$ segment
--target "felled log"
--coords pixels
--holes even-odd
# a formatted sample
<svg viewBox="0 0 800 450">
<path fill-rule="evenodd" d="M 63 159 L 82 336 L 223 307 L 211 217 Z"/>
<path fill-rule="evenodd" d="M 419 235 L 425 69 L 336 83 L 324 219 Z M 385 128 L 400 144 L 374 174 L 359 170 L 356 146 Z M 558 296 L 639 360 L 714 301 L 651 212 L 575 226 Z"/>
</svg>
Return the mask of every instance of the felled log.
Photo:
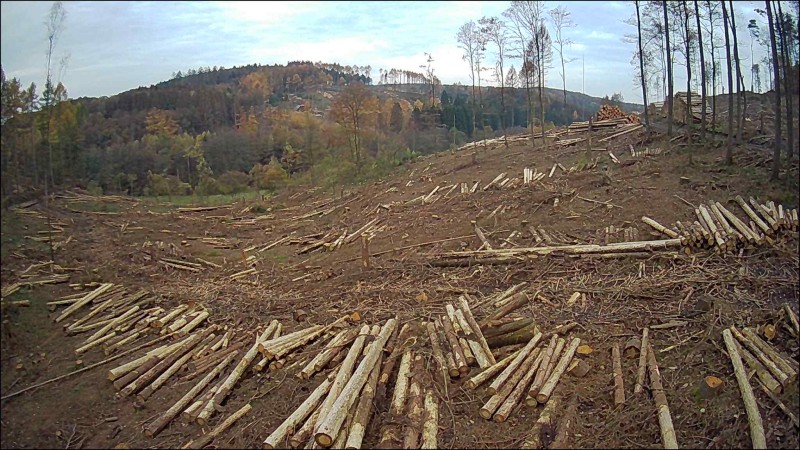
<svg viewBox="0 0 800 450">
<path fill-rule="evenodd" d="M 399 367 L 392 398 L 389 408 L 389 417 L 385 420 L 381 430 L 378 448 L 387 448 L 391 446 L 397 445 L 401 442 L 399 421 L 404 414 L 406 399 L 408 394 L 409 380 L 411 368 L 411 361 L 413 357 L 413 352 L 409 349 L 403 356 Z"/>
<path fill-rule="evenodd" d="M 62 321 L 79 309 L 90 302 L 95 298 L 112 288 L 115 285 L 111 283 L 103 283 L 101 286 L 92 291 L 82 298 L 65 309 L 55 320 L 57 323 Z"/>
<path fill-rule="evenodd" d="M 755 372 L 759 380 L 765 388 L 774 393 L 780 393 L 782 390 L 782 386 L 762 363 L 746 349 L 742 347 L 738 341 L 735 341 L 740 357 L 744 360 L 748 367 Z"/>
<path fill-rule="evenodd" d="M 554 334 L 551 338 L 549 344 L 543 354 L 542 363 L 543 369 L 538 372 L 535 377 L 529 391 L 529 395 L 535 397 L 545 380 L 545 376 L 547 375 L 547 369 L 551 361 L 554 357 L 554 353 L 558 340 L 558 335 Z"/>
<path fill-rule="evenodd" d="M 433 322 L 427 322 L 425 325 L 431 345 L 432 355 L 438 368 L 438 371 L 441 375 L 441 381 L 446 384 L 449 379 L 448 366 L 443 353 Z"/>
<path fill-rule="evenodd" d="M 490 420 L 501 403 L 506 399 L 516 386 L 528 373 L 530 368 L 534 365 L 538 366 L 541 362 L 540 353 L 539 349 L 535 349 L 523 360 L 514 372 L 510 373 L 510 376 L 501 383 L 492 396 L 479 410 L 480 415 L 485 419 Z"/>
<path fill-rule="evenodd" d="M 548 400 L 537 419 L 527 437 L 520 447 L 523 449 L 538 449 L 542 447 L 541 435 L 544 427 L 552 428 L 553 422 L 553 412 L 560 407 L 560 396 L 553 396 Z"/>
<path fill-rule="evenodd" d="M 217 392 L 210 402 L 214 410 L 222 410 L 222 404 L 250 364 L 258 353 L 260 343 L 273 333 L 278 324 L 277 320 L 272 320 L 264 332 L 258 337 L 253 345 L 245 354 L 234 369 L 221 385 Z"/>
<path fill-rule="evenodd" d="M 495 422 L 505 422 L 508 418 L 511 412 L 525 394 L 530 383 L 536 373 L 543 370 L 544 362 L 541 351 L 532 364 L 530 365 L 525 373 L 514 386 L 511 381 L 507 382 L 503 389 L 510 387 L 514 387 L 513 388 L 492 417 Z M 498 395 L 502 396 L 502 390 Z"/>
<path fill-rule="evenodd" d="M 479 325 L 484 326 L 492 320 L 497 320 L 502 318 L 529 302 L 529 298 L 525 292 L 520 292 L 513 295 L 508 302 L 486 318 Z M 535 298 L 538 293 L 533 296 Z"/>
<path fill-rule="evenodd" d="M 495 359 L 477 321 L 475 320 L 465 296 L 460 296 L 459 301 L 460 309 L 467 324 L 470 327 L 471 331 L 475 336 L 484 354 L 488 361 L 488 366 L 496 363 Z"/>
<path fill-rule="evenodd" d="M 514 332 L 488 338 L 487 343 L 490 348 L 496 348 L 528 342 L 539 332 L 538 326 L 533 322 L 525 327 Z"/>
<path fill-rule="evenodd" d="M 577 394 L 573 394 L 568 403 L 566 410 L 563 415 L 554 438 L 549 448 L 554 449 L 568 449 L 574 447 L 574 445 L 570 445 L 569 440 L 570 433 L 574 427 L 578 402 Z"/>
<path fill-rule="evenodd" d="M 379 335 L 370 347 L 369 353 L 364 357 L 331 409 L 330 413 L 325 417 L 320 416 L 320 421 L 315 429 L 314 438 L 318 445 L 330 446 L 342 425 L 347 414 L 367 380 L 367 376 L 381 355 L 383 348 L 396 326 L 397 320 L 392 318 L 383 326 Z"/>
<path fill-rule="evenodd" d="M 381 370 L 380 358 L 370 374 L 368 379 L 361 392 L 347 437 L 345 448 L 350 449 L 360 449 L 369 423 L 372 410 L 372 405 L 378 380 Z"/>
<path fill-rule="evenodd" d="M 660 374 L 654 352 L 650 344 L 648 344 L 646 352 L 647 356 L 647 363 L 653 399 L 658 411 L 658 418 L 660 427 L 662 443 L 665 449 L 677 449 L 678 446 L 669 408 L 661 381 Z"/>
<path fill-rule="evenodd" d="M 736 201 L 742 209 L 747 215 L 765 234 L 770 236 L 774 234 L 774 230 L 757 215 L 744 200 L 739 194 L 735 198 Z"/>
<path fill-rule="evenodd" d="M 266 438 L 262 444 L 262 448 L 267 449 L 282 448 L 289 432 L 295 429 L 302 421 L 308 417 L 320 402 L 330 387 L 334 376 L 337 370 L 334 370 L 327 378 L 320 383 L 317 387 L 297 409 L 288 417 Z"/>
<path fill-rule="evenodd" d="M 497 393 L 501 387 L 522 364 L 531 353 L 542 338 L 541 333 L 537 333 L 526 345 L 515 358 L 500 374 L 487 389 L 487 393 L 493 395 Z"/>
<path fill-rule="evenodd" d="M 649 225 L 656 230 L 672 238 L 679 238 L 679 234 L 672 230 L 665 227 L 659 223 L 652 219 L 646 216 L 642 216 L 641 220 L 645 223 Z"/>
<path fill-rule="evenodd" d="M 173 375 L 191 358 L 192 354 L 191 352 L 187 352 L 175 361 L 160 375 L 152 382 L 137 394 L 137 401 L 140 405 L 145 401 L 169 379 Z"/>
<path fill-rule="evenodd" d="M 136 359 L 116 368 L 110 370 L 107 377 L 110 381 L 114 381 L 128 373 L 143 364 L 149 359 L 155 356 L 155 357 L 166 354 L 177 348 L 181 344 L 178 341 L 177 343 L 167 344 L 147 352 L 147 353 Z M 160 339 L 164 339 L 163 335 Z"/>
<path fill-rule="evenodd" d="M 614 403 L 618 406 L 625 403 L 625 395 L 623 378 L 620 349 L 618 341 L 613 343 L 612 350 L 613 371 L 615 388 L 614 393 Z"/>
<path fill-rule="evenodd" d="M 789 376 L 779 368 L 775 362 L 767 355 L 752 341 L 741 333 L 735 326 L 731 325 L 730 328 L 732 335 L 737 338 L 742 345 L 753 353 L 773 375 L 782 386 L 789 384 Z"/>
<path fill-rule="evenodd" d="M 477 225 L 476 221 L 472 221 L 472 224 L 476 235 L 482 243 L 482 247 L 486 249 L 491 250 L 493 248 L 489 242 L 486 238 L 480 227 Z"/>
<path fill-rule="evenodd" d="M 548 364 L 544 369 L 544 373 L 543 380 L 548 380 L 554 370 L 556 365 L 560 359 L 563 350 L 566 344 L 566 340 L 562 338 L 558 338 L 553 354 Z M 535 396 L 541 388 L 541 383 L 535 387 L 532 385 L 528 393 L 533 398 L 535 399 Z M 536 404 L 532 404 L 528 406 L 536 406 Z"/>
<path fill-rule="evenodd" d="M 418 352 L 414 357 L 412 372 L 411 382 L 408 393 L 407 404 L 407 415 L 408 421 L 403 434 L 403 448 L 414 449 L 419 447 L 422 430 L 424 406 L 423 405 L 423 395 L 421 383 L 421 378 L 424 371 L 423 357 Z"/>
<path fill-rule="evenodd" d="M 649 330 L 646 326 L 642 332 L 642 337 L 640 347 L 639 363 L 637 373 L 637 377 L 634 389 L 634 394 L 638 394 L 642 392 L 645 378 L 647 363 L 647 353 L 649 346 Z"/>
<path fill-rule="evenodd" d="M 448 315 L 452 314 L 451 320 L 455 319 L 454 325 L 457 324 L 464 335 L 464 338 L 467 342 L 469 348 L 474 356 L 479 367 L 484 368 L 489 366 L 495 362 L 493 356 L 491 356 L 491 351 L 486 351 L 481 344 L 477 335 L 472 329 L 472 327 L 467 321 L 463 313 L 460 309 L 456 309 L 448 303 L 447 308 Z"/>
<path fill-rule="evenodd" d="M 194 398 L 217 376 L 231 363 L 237 354 L 236 352 L 230 354 L 221 362 L 199 382 L 192 387 L 188 392 L 171 407 L 154 421 L 149 424 L 144 430 L 144 434 L 148 437 L 154 437 L 164 429 L 175 417 L 179 415 Z"/>
<path fill-rule="evenodd" d="M 441 317 L 441 322 L 445 337 L 450 345 L 456 365 L 460 374 L 464 375 L 468 374 L 470 370 L 462 348 L 457 336 L 450 323 L 449 319 L 446 315 Z"/>
<path fill-rule="evenodd" d="M 734 369 L 735 374 L 745 406 L 749 425 L 753 448 L 758 449 L 762 449 L 767 448 L 762 419 L 745 370 L 735 344 L 731 329 L 724 329 L 722 333 L 728 354 Z"/>
<path fill-rule="evenodd" d="M 488 339 L 517 331 L 533 323 L 533 318 L 525 318 L 517 319 L 512 321 L 495 327 L 491 325 L 491 321 L 486 327 L 481 327 L 483 336 Z"/>
<path fill-rule="evenodd" d="M 756 346 L 775 363 L 779 369 L 787 375 L 789 384 L 797 379 L 797 372 L 794 367 L 770 345 L 762 340 L 755 332 L 748 328 L 744 328 L 742 332 L 744 336 L 751 340 Z"/>
<path fill-rule="evenodd" d="M 784 304 L 784 310 L 788 319 L 788 321 L 792 327 L 795 331 L 795 335 L 800 334 L 800 323 L 798 322 L 798 318 L 788 304 Z"/>
<path fill-rule="evenodd" d="M 493 365 L 485 369 L 476 375 L 472 377 L 465 383 L 468 389 L 472 389 L 473 390 L 501 371 L 509 365 L 511 361 L 513 361 L 522 350 L 523 349 L 519 349 Z"/>
<path fill-rule="evenodd" d="M 358 336 L 353 342 L 337 372 L 337 374 L 326 397 L 319 408 L 320 410 L 320 417 L 325 417 L 331 410 L 332 406 L 344 388 L 348 380 L 351 376 L 357 360 L 361 355 L 367 337 L 370 333 L 370 325 L 363 325 Z"/>
<path fill-rule="evenodd" d="M 438 443 L 437 439 L 438 431 L 438 402 L 432 391 L 428 390 L 426 393 L 424 404 L 425 415 L 424 420 L 421 439 L 421 449 L 434 449 L 438 448 Z"/>
<path fill-rule="evenodd" d="M 176 361 L 192 350 L 199 342 L 216 329 L 213 325 L 201 333 L 193 335 L 188 338 L 172 353 L 159 362 L 153 367 L 129 384 L 120 391 L 121 396 L 127 396 L 136 393 L 150 383 Z"/>
<path fill-rule="evenodd" d="M 565 351 L 550 376 L 535 397 L 539 403 L 546 403 L 556 386 L 561 376 L 570 362 L 581 340 L 576 337 L 572 341 L 569 347 Z"/>
<path fill-rule="evenodd" d="M 408 348 L 408 343 L 416 341 L 412 329 L 407 322 L 402 327 L 399 332 L 394 332 L 386 344 L 386 350 L 390 353 L 383 362 L 377 385 L 375 397 L 377 402 L 383 402 L 386 398 L 387 387 L 391 375 L 397 362 Z"/>
<path fill-rule="evenodd" d="M 298 374 L 301 379 L 309 379 L 314 372 L 320 371 L 330 362 L 343 347 L 349 344 L 357 337 L 357 330 L 353 329 L 346 329 L 341 331 L 328 342 L 325 346 Z"/>
</svg>

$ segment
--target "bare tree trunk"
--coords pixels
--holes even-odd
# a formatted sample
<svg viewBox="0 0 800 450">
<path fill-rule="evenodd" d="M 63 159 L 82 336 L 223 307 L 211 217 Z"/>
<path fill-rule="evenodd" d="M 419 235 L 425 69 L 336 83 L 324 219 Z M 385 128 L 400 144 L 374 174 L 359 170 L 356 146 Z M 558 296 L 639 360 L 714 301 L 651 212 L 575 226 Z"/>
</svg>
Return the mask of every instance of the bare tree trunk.
<svg viewBox="0 0 800 450">
<path fill-rule="evenodd" d="M 672 137 L 672 128 L 674 117 L 673 100 L 674 102 L 673 93 L 673 79 L 672 64 L 671 49 L 669 35 L 669 25 L 668 18 L 667 1 L 663 2 L 664 28 L 666 43 L 667 66 L 668 90 L 668 96 L 666 100 L 668 107 L 668 136 Z"/>
<path fill-rule="evenodd" d="M 711 119 L 712 126 L 716 126 L 716 118 L 717 110 L 716 101 L 717 89 L 716 91 L 717 83 L 716 58 L 714 50 L 714 37 L 713 30 L 714 32 L 713 19 L 711 9 L 711 4 L 710 0 L 706 0 L 706 6 L 709 11 L 710 35 L 709 35 L 711 46 L 712 83 L 712 121 Z"/>
<path fill-rule="evenodd" d="M 685 0 L 682 3 L 684 14 L 685 45 L 686 57 L 687 85 L 687 98 L 686 96 L 687 105 L 685 118 L 685 122 L 687 126 L 687 133 L 686 137 L 687 141 L 690 140 L 691 130 L 691 126 L 693 122 L 693 116 L 691 96 L 691 57 L 689 21 L 689 17 L 688 8 Z"/>
<path fill-rule="evenodd" d="M 700 21 L 700 12 L 697 0 L 694 0 L 694 4 L 696 19 L 699 52 L 700 58 L 700 67 L 701 103 L 702 109 L 701 113 L 700 136 L 701 142 L 705 143 L 706 113 L 706 98 L 707 94 L 706 89 L 706 77 L 704 51 L 703 45 L 701 24 Z"/>
<path fill-rule="evenodd" d="M 768 19 L 773 65 L 774 86 L 775 94 L 774 113 L 775 111 L 775 129 L 773 159 L 771 175 L 771 180 L 776 180 L 779 178 L 780 164 L 780 157 L 782 140 L 781 125 L 782 118 L 781 111 L 781 103 L 780 76 L 777 44 L 775 28 L 771 4 L 770 0 L 765 0 Z"/>
<path fill-rule="evenodd" d="M 728 93 L 728 116 L 726 160 L 726 164 L 732 164 L 733 134 L 734 103 L 733 102 L 733 76 L 732 61 L 730 43 L 728 15 L 727 8 L 724 1 L 722 3 L 726 50 L 727 59 Z"/>
<path fill-rule="evenodd" d="M 787 36 L 790 32 L 789 26 L 783 15 L 781 4 L 777 1 L 778 15 L 781 27 L 779 32 L 782 51 L 784 74 L 784 86 L 786 97 L 787 135 L 788 141 L 787 154 L 787 158 L 790 162 L 794 155 L 794 147 L 795 143 L 794 138 L 793 105 L 794 81 L 793 74 L 793 68 L 790 55 L 789 46 L 787 42 Z"/>
<path fill-rule="evenodd" d="M 644 105 L 644 116 L 646 128 L 649 133 L 650 125 L 648 110 L 648 104 L 645 72 L 644 68 L 643 51 L 641 27 L 640 6 L 638 0 L 636 0 L 635 3 L 637 18 L 638 43 L 639 49 L 639 59 L 640 65 L 641 83 Z M 565 95 L 565 103 L 566 101 L 566 93 Z"/>
<path fill-rule="evenodd" d="M 736 106 L 737 129 L 736 142 L 738 144 L 742 144 L 743 134 L 744 115 L 746 104 L 742 105 L 742 96 L 747 94 L 744 91 L 744 84 L 742 76 L 738 48 L 738 40 L 736 30 L 734 5 L 732 1 L 729 1 L 730 7 L 731 33 L 733 41 L 734 56 L 734 60 L 736 72 L 737 89 Z"/>
</svg>

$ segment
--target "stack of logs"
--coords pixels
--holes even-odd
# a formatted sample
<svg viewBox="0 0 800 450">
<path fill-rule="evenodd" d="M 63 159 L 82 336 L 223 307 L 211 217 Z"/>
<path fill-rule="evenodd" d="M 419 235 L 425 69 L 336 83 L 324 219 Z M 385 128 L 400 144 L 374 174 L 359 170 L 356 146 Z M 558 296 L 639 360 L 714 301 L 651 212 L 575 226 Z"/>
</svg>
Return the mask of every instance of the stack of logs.
<svg viewBox="0 0 800 450">
<path fill-rule="evenodd" d="M 411 448 L 437 448 L 436 436 L 438 431 L 438 404 L 432 390 L 425 388 L 430 385 L 430 378 L 426 371 L 422 354 L 407 348 L 407 342 L 414 340 L 411 326 L 407 324 L 397 333 L 397 319 L 391 318 L 383 325 L 364 325 L 357 334 L 346 330 L 336 335 L 298 375 L 302 377 L 311 376 L 313 364 L 331 358 L 329 350 L 339 347 L 338 354 L 344 356 L 340 365 L 323 379 L 300 406 L 263 441 L 262 448 L 287 448 L 287 443 L 294 448 L 313 446 L 341 448 L 361 448 L 372 412 L 373 399 L 383 397 L 391 374 L 398 358 L 402 354 L 389 415 L 383 422 L 381 442 Z M 269 355 L 281 347 L 265 343 L 263 352 Z M 351 340 L 352 344 L 345 353 L 345 343 Z M 401 423 L 407 424 L 402 430 Z"/>
<path fill-rule="evenodd" d="M 597 113 L 595 117 L 597 121 L 607 120 L 610 119 L 627 118 L 627 114 L 623 110 L 617 106 L 608 104 L 602 104 Z"/>
<path fill-rule="evenodd" d="M 733 208 L 727 208 L 719 202 L 709 201 L 707 205 L 700 204 L 694 211 L 697 220 L 684 223 L 678 220 L 672 230 L 645 216 L 642 220 L 658 231 L 674 239 L 680 239 L 686 253 L 704 249 L 713 249 L 718 253 L 734 253 L 767 244 L 774 245 L 776 236 L 783 232 L 798 230 L 797 209 L 789 209 L 770 201 L 766 203 L 760 203 L 751 196 L 748 203 L 742 197 L 737 195 L 735 200 L 739 207 L 746 215 L 744 220 L 733 213 Z"/>
<path fill-rule="evenodd" d="M 750 381 L 753 371 L 763 392 L 775 402 L 780 409 L 790 417 L 796 427 L 800 425 L 796 415 L 778 397 L 782 390 L 797 380 L 797 375 L 800 369 L 796 360 L 784 355 L 767 341 L 774 337 L 775 329 L 764 328 L 765 341 L 754 329 L 746 327 L 741 331 L 732 325 L 727 329 L 723 330 L 722 335 L 744 403 L 748 419 L 753 448 L 766 448 L 766 439 L 762 420 Z M 800 326 L 796 315 L 787 303 L 784 307 L 788 320 L 787 329 L 796 337 L 800 335 Z"/>
</svg>

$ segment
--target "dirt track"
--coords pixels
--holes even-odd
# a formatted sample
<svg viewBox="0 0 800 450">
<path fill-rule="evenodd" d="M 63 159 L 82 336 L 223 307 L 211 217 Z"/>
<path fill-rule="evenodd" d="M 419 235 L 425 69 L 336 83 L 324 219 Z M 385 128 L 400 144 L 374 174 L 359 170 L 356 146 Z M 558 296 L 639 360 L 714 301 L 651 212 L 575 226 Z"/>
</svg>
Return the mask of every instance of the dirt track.
<svg viewBox="0 0 800 450">
<path fill-rule="evenodd" d="M 522 143 L 477 150 L 475 162 L 468 151 L 444 153 L 417 160 L 394 177 L 344 192 L 288 191 L 259 206 L 238 203 L 210 211 L 180 212 L 172 207 L 116 198 L 104 199 L 67 195 L 53 203 L 53 217 L 73 239 L 58 250 L 56 260 L 70 275 L 70 283 L 112 282 L 157 293 L 166 309 L 193 299 L 212 309 L 212 322 L 254 330 L 277 318 L 288 332 L 359 311 L 362 323 L 379 324 L 396 315 L 402 323 L 438 316 L 464 292 L 480 299 L 525 280 L 550 302 L 531 302 L 513 314 L 533 318 L 544 332 L 569 320 L 579 323 L 573 333 L 594 350 L 583 358 L 593 369 L 585 378 L 565 377 L 556 389 L 565 401 L 577 395 L 577 417 L 568 445 L 585 448 L 661 446 L 656 410 L 650 394 L 632 395 L 638 360 L 622 359 L 627 403 L 614 409 L 610 351 L 612 344 L 640 334 L 643 327 L 680 319 L 687 325 L 651 333 L 679 444 L 683 447 L 725 448 L 751 446 L 747 418 L 720 333 L 726 327 L 780 324 L 782 304 L 798 304 L 798 233 L 783 234 L 775 246 L 744 251 L 741 257 L 704 252 L 644 258 L 605 259 L 548 257 L 511 264 L 443 268 L 430 265 L 439 253 L 481 246 L 469 221 L 476 220 L 495 247 L 533 246 L 528 224 L 543 228 L 563 243 L 599 243 L 604 227 L 635 228 L 642 240 L 663 238 L 640 220 L 644 214 L 666 225 L 694 218 L 692 205 L 714 200 L 726 205 L 737 194 L 798 208 L 797 190 L 766 182 L 768 153 L 752 149 L 737 152 L 733 168 L 722 166 L 723 149 L 698 152 L 668 145 L 665 138 L 643 143 L 638 132 L 608 142 L 620 164 L 612 163 L 606 150 L 591 152 L 594 168 L 569 173 L 558 168 L 539 182 L 507 189 L 480 189 L 502 172 L 521 178 L 525 166 L 548 174 L 556 162 L 568 169 L 579 164 L 584 145 L 534 150 Z M 199 426 L 174 423 L 154 439 L 145 438 L 140 429 L 187 391 L 192 382 L 168 384 L 137 410 L 130 398 L 119 398 L 105 375 L 107 366 L 2 402 L 2 447 L 113 447 L 123 442 L 132 447 L 177 447 L 202 434 Z M 73 370 L 81 336 L 66 337 L 43 303 L 74 292 L 64 284 L 40 286 L 19 297 L 31 299 L 32 307 L 4 310 L 2 377 L 2 395 Z M 212 426 L 250 400 L 254 410 L 213 443 L 219 447 L 256 447 L 302 402 L 320 381 L 300 379 L 282 369 L 255 375 L 249 371 L 228 399 L 226 413 L 213 416 Z M 483 420 L 477 412 L 490 396 L 481 388 L 469 392 L 460 378 L 436 388 L 440 399 L 439 446 L 491 448 L 520 446 L 543 408 L 522 406 L 504 424 Z M 333 251 L 298 252 L 321 235 L 351 233 L 375 217 L 385 226 L 370 242 L 372 268 L 363 268 L 358 240 Z M 798 447 L 798 434 L 789 420 L 760 389 L 755 389 L 770 447 Z M 13 283 L 29 265 L 49 259 L 46 245 L 25 239 L 4 249 L 2 285 Z M 168 269 L 157 263 L 160 257 L 192 260 L 200 258 L 222 266 L 197 273 Z M 722 394 L 708 401 L 696 398 L 696 385 L 708 374 L 723 379 Z M 439 191 L 431 204 L 416 199 L 439 187 L 481 181 L 475 194 Z M 27 236 L 47 228 L 40 216 L 9 213 Z M 780 326 L 774 345 L 797 360 L 799 344 Z M 364 446 L 376 446 L 386 407 L 383 403 L 368 427 Z M 792 410 L 800 405 L 796 381 L 780 397 Z M 629 149 L 661 148 L 660 155 L 632 158 Z M 566 301 L 575 290 L 586 294 L 586 300 L 567 306 Z M 101 351 L 88 352 L 82 358 L 86 364 L 101 360 Z M 258 272 L 233 281 L 230 275 L 251 267 Z M 395 251 L 390 250 L 454 237 L 459 239 Z M 299 308 L 309 313 L 300 324 L 291 315 Z M 289 240 L 261 253 L 256 251 L 287 236 Z M 326 215 L 302 217 L 342 205 Z M 90 208 L 111 214 L 73 212 Z M 796 160 L 787 177 L 797 177 Z M 522 234 L 504 244 L 514 230 Z M 553 422 L 561 423 L 562 407 Z M 41 204 L 28 209 L 41 212 Z"/>
</svg>

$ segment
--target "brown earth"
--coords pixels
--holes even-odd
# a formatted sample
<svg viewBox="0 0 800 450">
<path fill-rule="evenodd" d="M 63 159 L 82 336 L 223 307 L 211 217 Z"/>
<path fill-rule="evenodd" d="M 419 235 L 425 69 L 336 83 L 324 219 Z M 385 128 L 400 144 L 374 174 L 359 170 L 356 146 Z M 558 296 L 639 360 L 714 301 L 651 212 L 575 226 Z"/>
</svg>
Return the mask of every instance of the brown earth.
<svg viewBox="0 0 800 450">
<path fill-rule="evenodd" d="M 476 219 L 496 248 L 515 230 L 521 233 L 508 247 L 534 245 L 526 224 L 533 224 L 574 242 L 594 243 L 605 226 L 636 227 L 642 240 L 662 238 L 640 220 L 644 214 L 666 225 L 694 219 L 692 205 L 715 199 L 725 205 L 737 194 L 798 208 L 797 161 L 793 161 L 777 183 L 768 182 L 769 150 L 750 144 L 737 148 L 733 167 L 723 165 L 724 150 L 718 145 L 700 148 L 634 133 L 612 140 L 583 157 L 585 145 L 531 149 L 527 143 L 478 149 L 474 162 L 470 151 L 446 152 L 419 159 L 385 180 L 332 192 L 296 187 L 263 202 L 238 202 L 222 209 L 184 213 L 169 205 L 116 197 L 62 196 L 51 203 L 52 220 L 68 224 L 57 241 L 73 238 L 56 252 L 56 262 L 70 274 L 70 283 L 111 282 L 158 293 L 165 308 L 195 299 L 213 310 L 213 322 L 254 329 L 278 318 L 287 332 L 358 310 L 364 323 L 380 323 L 397 314 L 401 322 L 438 315 L 464 291 L 481 298 L 526 280 L 552 302 L 529 304 L 516 313 L 534 318 L 544 331 L 571 319 L 580 325 L 572 332 L 595 350 L 583 358 L 593 369 L 585 378 L 566 377 L 555 391 L 566 399 L 578 395 L 577 419 L 568 445 L 586 448 L 660 447 L 661 443 L 656 410 L 650 393 L 632 396 L 638 361 L 623 359 L 626 404 L 614 409 L 610 351 L 612 344 L 640 334 L 643 327 L 679 318 L 686 326 L 651 333 L 679 444 L 683 447 L 724 448 L 751 446 L 747 417 L 721 335 L 725 326 L 777 325 L 776 347 L 798 360 L 798 343 L 782 326 L 781 307 L 787 303 L 798 309 L 798 233 L 783 234 L 775 246 L 746 250 L 740 257 L 709 252 L 642 259 L 571 259 L 557 256 L 508 264 L 442 268 L 428 264 L 441 252 L 480 247 L 469 221 Z M 156 438 L 145 438 L 141 429 L 188 390 L 193 382 L 169 383 L 138 409 L 129 398 L 120 398 L 104 374 L 131 357 L 2 401 L 2 448 L 43 448 L 178 447 L 204 433 L 198 425 L 174 422 Z M 12 297 L 31 299 L 31 308 L 4 308 L 2 328 L 2 396 L 75 369 L 75 349 L 84 338 L 64 335 L 44 303 L 74 291 L 63 283 L 24 290 Z M 213 442 L 216 447 L 257 447 L 307 396 L 320 379 L 300 380 L 285 369 L 256 375 L 249 371 L 226 402 L 228 413 L 250 401 L 254 410 Z M 489 397 L 482 388 L 469 392 L 458 378 L 444 390 L 436 387 L 441 400 L 439 446 L 449 448 L 503 448 L 520 446 L 542 409 L 524 406 L 503 423 L 486 422 L 477 412 Z M 20 238 L 48 228 L 40 216 L 6 211 L 3 215 L 2 285 L 18 281 L 26 267 L 50 259 L 46 244 Z M 377 216 L 388 226 L 370 241 L 370 254 L 430 241 L 461 238 L 372 256 L 370 269 L 362 267 L 358 241 L 329 252 L 298 253 L 305 243 L 282 244 L 262 253 L 255 251 L 293 232 L 294 237 L 356 229 Z M 548 174 L 556 162 L 568 169 L 595 160 L 596 167 L 568 173 L 556 168 L 553 177 L 528 185 L 461 195 L 458 189 L 428 205 L 413 199 L 454 183 L 486 184 L 502 172 L 521 178 L 525 166 Z M 798 448 L 798 430 L 761 390 L 755 388 L 769 447 Z M 201 258 L 223 266 L 196 274 L 162 267 L 156 260 L 169 255 L 190 260 Z M 708 401 L 696 397 L 696 385 L 709 374 L 724 381 L 721 394 Z M 364 447 L 376 446 L 383 412 L 370 421 Z M 800 402 L 796 381 L 779 397 L 795 412 Z M 629 148 L 661 148 L 659 155 L 632 158 Z M 587 302 L 566 306 L 566 299 L 576 290 L 587 294 Z M 258 273 L 232 282 L 229 275 L 253 266 Z M 307 213 L 346 204 L 325 216 L 300 218 Z M 87 365 L 102 359 L 100 351 L 90 351 L 82 358 Z M 310 313 L 303 324 L 291 319 L 298 307 Z M 230 248 L 211 245 L 204 237 L 222 238 Z M 606 151 L 611 149 L 621 164 L 612 163 Z M 560 424 L 564 408 L 556 412 L 555 423 Z M 227 414 L 215 414 L 212 427 Z M 27 209 L 44 213 L 42 204 Z M 488 218 L 502 204 L 506 209 Z"/>
</svg>

